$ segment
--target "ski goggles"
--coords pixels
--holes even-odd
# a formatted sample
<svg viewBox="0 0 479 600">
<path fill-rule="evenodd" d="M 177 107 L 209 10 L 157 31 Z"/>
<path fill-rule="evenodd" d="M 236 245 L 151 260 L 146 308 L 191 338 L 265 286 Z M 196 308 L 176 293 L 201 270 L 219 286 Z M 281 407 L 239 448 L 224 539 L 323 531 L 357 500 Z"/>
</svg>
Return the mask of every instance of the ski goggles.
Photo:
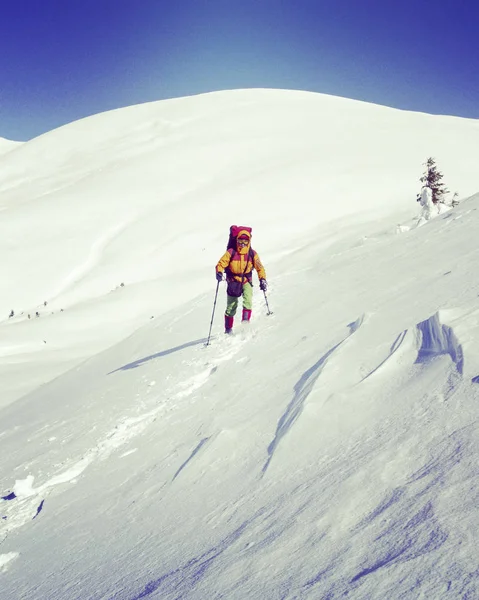
<svg viewBox="0 0 479 600">
<path fill-rule="evenodd" d="M 238 243 L 239 246 L 247 246 L 249 242 L 249 239 L 247 238 L 239 238 L 237 243 Z"/>
</svg>

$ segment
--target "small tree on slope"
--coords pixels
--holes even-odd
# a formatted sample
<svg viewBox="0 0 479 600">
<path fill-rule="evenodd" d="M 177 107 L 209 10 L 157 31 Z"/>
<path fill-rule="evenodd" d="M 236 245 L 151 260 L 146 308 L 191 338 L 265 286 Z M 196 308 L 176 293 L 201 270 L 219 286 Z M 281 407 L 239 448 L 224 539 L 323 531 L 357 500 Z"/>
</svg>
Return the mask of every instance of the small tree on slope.
<svg viewBox="0 0 479 600">
<path fill-rule="evenodd" d="M 423 175 L 420 179 L 423 185 L 429 187 L 432 192 L 432 200 L 434 204 L 445 203 L 444 197 L 449 191 L 442 182 L 443 175 L 437 168 L 434 158 L 429 157 L 425 164 L 426 169 Z"/>
</svg>

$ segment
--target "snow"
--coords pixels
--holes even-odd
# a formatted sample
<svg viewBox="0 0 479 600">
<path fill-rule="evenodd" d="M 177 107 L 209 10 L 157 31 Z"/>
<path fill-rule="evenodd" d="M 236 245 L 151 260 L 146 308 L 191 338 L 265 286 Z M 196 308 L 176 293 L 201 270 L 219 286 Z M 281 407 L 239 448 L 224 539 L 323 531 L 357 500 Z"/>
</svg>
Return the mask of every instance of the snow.
<svg viewBox="0 0 479 600">
<path fill-rule="evenodd" d="M 23 142 L 18 142 L 10 140 L 0 137 L 0 155 L 3 155 L 21 146 Z"/>
<path fill-rule="evenodd" d="M 337 598 L 378 599 L 479 597 L 475 535 L 477 527 L 477 411 L 479 371 L 477 262 L 479 129 L 476 121 L 405 112 L 329 96 L 277 90 L 239 90 L 141 105 L 90 117 L 27 142 L 2 157 L 0 315 L 0 451 L 0 583 L 3 598 L 55 599 L 224 598 Z M 235 336 L 222 335 L 225 288 L 220 284 L 210 346 L 205 347 L 215 295 L 214 265 L 222 255 L 231 223 L 251 224 L 254 244 L 267 270 L 270 316 L 256 284 L 252 324 L 235 323 Z M 461 204 L 417 228 L 421 207 L 415 202 L 424 158 L 434 154 L 448 187 L 461 190 Z"/>
<path fill-rule="evenodd" d="M 8 563 L 17 558 L 18 554 L 19 553 L 7 553 L 9 554 L 0 555 L 0 573 L 8 568 Z"/>
<path fill-rule="evenodd" d="M 435 206 L 432 199 L 432 190 L 428 186 L 424 186 L 421 192 L 420 203 L 422 209 L 422 213 L 419 220 L 419 224 L 423 224 L 424 222 L 429 220 L 438 214 L 438 207 Z"/>
</svg>

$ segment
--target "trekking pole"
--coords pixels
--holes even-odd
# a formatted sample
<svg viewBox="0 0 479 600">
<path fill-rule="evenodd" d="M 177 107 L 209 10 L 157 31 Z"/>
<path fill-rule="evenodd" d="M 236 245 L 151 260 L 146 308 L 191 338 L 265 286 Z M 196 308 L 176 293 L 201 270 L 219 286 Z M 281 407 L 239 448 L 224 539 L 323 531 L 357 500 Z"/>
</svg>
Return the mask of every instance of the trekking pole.
<svg viewBox="0 0 479 600">
<path fill-rule="evenodd" d="M 208 346 L 210 342 L 211 333 L 213 322 L 216 304 L 219 287 L 220 281 L 218 281 L 217 284 L 214 302 L 213 310 L 212 315 L 209 332 L 207 341 L 204 346 Z"/>
<path fill-rule="evenodd" d="M 265 290 L 263 290 L 266 304 L 267 308 L 267 316 L 268 316 L 274 313 L 270 310 Z"/>
</svg>

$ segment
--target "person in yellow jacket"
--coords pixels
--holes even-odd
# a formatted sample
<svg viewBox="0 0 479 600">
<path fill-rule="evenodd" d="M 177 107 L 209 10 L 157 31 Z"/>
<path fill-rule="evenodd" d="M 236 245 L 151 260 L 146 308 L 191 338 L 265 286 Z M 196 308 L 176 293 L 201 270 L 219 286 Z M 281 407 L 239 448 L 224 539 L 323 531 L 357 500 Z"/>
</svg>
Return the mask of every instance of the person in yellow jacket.
<svg viewBox="0 0 479 600">
<path fill-rule="evenodd" d="M 226 274 L 227 288 L 227 305 L 225 313 L 225 333 L 231 334 L 240 297 L 242 296 L 243 307 L 242 314 L 242 321 L 249 322 L 251 318 L 253 293 L 252 272 L 254 268 L 257 272 L 260 282 L 260 289 L 266 291 L 267 287 L 266 273 L 257 252 L 251 248 L 251 233 L 246 229 L 239 229 L 236 239 L 236 247 L 227 250 L 216 265 L 216 279 L 221 282 L 224 273 Z"/>
</svg>

